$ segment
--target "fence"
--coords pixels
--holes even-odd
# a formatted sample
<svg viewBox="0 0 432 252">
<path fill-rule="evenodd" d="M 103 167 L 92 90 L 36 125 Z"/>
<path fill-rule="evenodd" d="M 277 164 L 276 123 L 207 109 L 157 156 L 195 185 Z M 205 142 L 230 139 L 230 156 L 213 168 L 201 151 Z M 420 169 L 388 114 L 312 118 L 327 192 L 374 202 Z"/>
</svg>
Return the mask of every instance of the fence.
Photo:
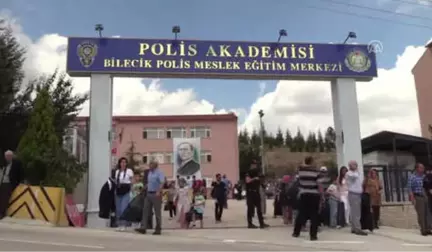
<svg viewBox="0 0 432 252">
<path fill-rule="evenodd" d="M 408 179 L 412 171 L 410 170 L 403 169 L 386 166 L 370 166 L 372 167 L 365 166 L 365 172 L 372 168 L 376 169 L 381 182 L 383 187 L 382 200 L 386 202 L 402 202 L 409 201 L 409 193 L 407 185 L 408 185 Z"/>
</svg>

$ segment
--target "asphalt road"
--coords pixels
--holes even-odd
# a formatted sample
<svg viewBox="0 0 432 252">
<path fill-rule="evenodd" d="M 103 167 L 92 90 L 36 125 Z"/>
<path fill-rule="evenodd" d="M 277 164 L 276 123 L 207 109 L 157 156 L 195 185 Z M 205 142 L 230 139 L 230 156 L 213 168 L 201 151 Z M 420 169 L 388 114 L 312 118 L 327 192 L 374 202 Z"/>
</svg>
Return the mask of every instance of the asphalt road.
<svg viewBox="0 0 432 252">
<path fill-rule="evenodd" d="M 140 235 L 128 233 L 84 232 L 56 232 L 56 228 L 53 228 L 51 233 L 45 230 L 41 232 L 35 229 L 24 230 L 10 230 L 0 229 L 0 251 L 17 252 L 25 252 L 29 251 L 36 252 L 93 252 L 104 251 L 108 252 L 131 251 L 139 251 L 176 252 L 180 251 L 233 252 L 263 252 L 263 246 L 258 244 L 239 244 L 213 241 L 206 239 L 182 238 L 174 237 L 171 235 L 158 236 L 148 235 Z M 279 246 L 266 246 L 266 251 L 286 251 L 286 248 Z"/>
<path fill-rule="evenodd" d="M 142 235 L 132 233 L 121 233 L 110 230 L 99 230 L 68 228 L 61 228 L 30 226 L 9 225 L 0 225 L 0 251 L 15 252 L 92 252 L 105 251 L 110 252 L 135 251 L 176 252 L 180 251 L 231 252 L 293 251 L 300 252 L 313 252 L 317 251 L 324 252 L 376 252 L 383 251 L 400 252 L 408 250 L 412 252 L 430 252 L 432 244 L 424 244 L 420 247 L 415 244 L 406 244 L 402 241 L 388 238 L 377 235 L 372 235 L 365 237 L 354 236 L 345 231 L 322 231 L 319 242 L 310 242 L 305 234 L 299 239 L 295 239 L 290 236 L 289 230 L 276 228 L 268 230 L 231 229 L 207 230 L 188 230 L 166 231 L 162 236 Z"/>
</svg>

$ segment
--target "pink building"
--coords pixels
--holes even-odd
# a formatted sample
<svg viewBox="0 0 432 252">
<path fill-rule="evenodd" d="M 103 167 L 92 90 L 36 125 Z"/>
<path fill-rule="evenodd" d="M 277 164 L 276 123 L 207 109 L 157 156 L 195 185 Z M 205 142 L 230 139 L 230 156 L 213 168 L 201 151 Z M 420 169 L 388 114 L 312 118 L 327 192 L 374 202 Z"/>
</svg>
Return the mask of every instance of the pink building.
<svg viewBox="0 0 432 252">
<path fill-rule="evenodd" d="M 430 127 L 432 124 L 432 70 L 432 42 L 426 45 L 426 50 L 412 70 L 414 76 L 416 89 L 420 123 L 422 136 L 426 138 L 430 138 L 432 134 Z"/>
<path fill-rule="evenodd" d="M 146 168 L 149 161 L 154 159 L 158 161 L 160 167 L 168 178 L 173 178 L 173 138 L 200 138 L 200 148 L 201 172 L 203 177 L 208 178 L 213 178 L 216 173 L 226 174 L 231 181 L 237 181 L 239 177 L 239 165 L 237 129 L 237 118 L 235 114 L 231 113 L 229 114 L 213 115 L 190 115 L 168 116 L 113 116 L 113 125 L 113 165 L 117 162 L 118 158 L 125 156 L 130 152 L 131 145 L 134 144 L 135 161 L 138 161 L 140 168 Z M 89 118 L 81 117 L 77 119 L 81 125 Z"/>
</svg>

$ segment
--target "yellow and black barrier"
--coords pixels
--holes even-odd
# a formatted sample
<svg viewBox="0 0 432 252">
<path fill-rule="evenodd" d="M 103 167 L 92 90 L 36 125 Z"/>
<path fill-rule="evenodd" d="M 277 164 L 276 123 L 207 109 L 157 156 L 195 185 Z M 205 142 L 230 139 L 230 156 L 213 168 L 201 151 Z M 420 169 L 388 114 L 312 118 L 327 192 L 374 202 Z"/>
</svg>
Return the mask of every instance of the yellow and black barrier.
<svg viewBox="0 0 432 252">
<path fill-rule="evenodd" d="M 13 218 L 28 219 L 39 220 L 51 223 L 56 226 L 68 226 L 68 221 L 65 212 L 65 188 L 50 187 L 32 186 L 20 184 L 14 191 L 10 199 L 7 215 Z"/>
</svg>

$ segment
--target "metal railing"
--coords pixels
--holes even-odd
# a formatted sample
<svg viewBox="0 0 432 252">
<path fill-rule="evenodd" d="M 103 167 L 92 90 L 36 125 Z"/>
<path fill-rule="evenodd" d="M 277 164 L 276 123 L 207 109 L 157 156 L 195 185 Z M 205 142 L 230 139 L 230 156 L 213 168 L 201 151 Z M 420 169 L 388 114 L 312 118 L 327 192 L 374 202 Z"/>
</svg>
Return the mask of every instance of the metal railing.
<svg viewBox="0 0 432 252">
<path fill-rule="evenodd" d="M 408 179 L 412 171 L 410 170 L 393 167 L 381 165 L 377 166 L 365 166 L 365 172 L 372 168 L 376 169 L 381 182 L 383 187 L 382 194 L 382 202 L 404 202 L 409 201 L 408 183 Z"/>
</svg>

